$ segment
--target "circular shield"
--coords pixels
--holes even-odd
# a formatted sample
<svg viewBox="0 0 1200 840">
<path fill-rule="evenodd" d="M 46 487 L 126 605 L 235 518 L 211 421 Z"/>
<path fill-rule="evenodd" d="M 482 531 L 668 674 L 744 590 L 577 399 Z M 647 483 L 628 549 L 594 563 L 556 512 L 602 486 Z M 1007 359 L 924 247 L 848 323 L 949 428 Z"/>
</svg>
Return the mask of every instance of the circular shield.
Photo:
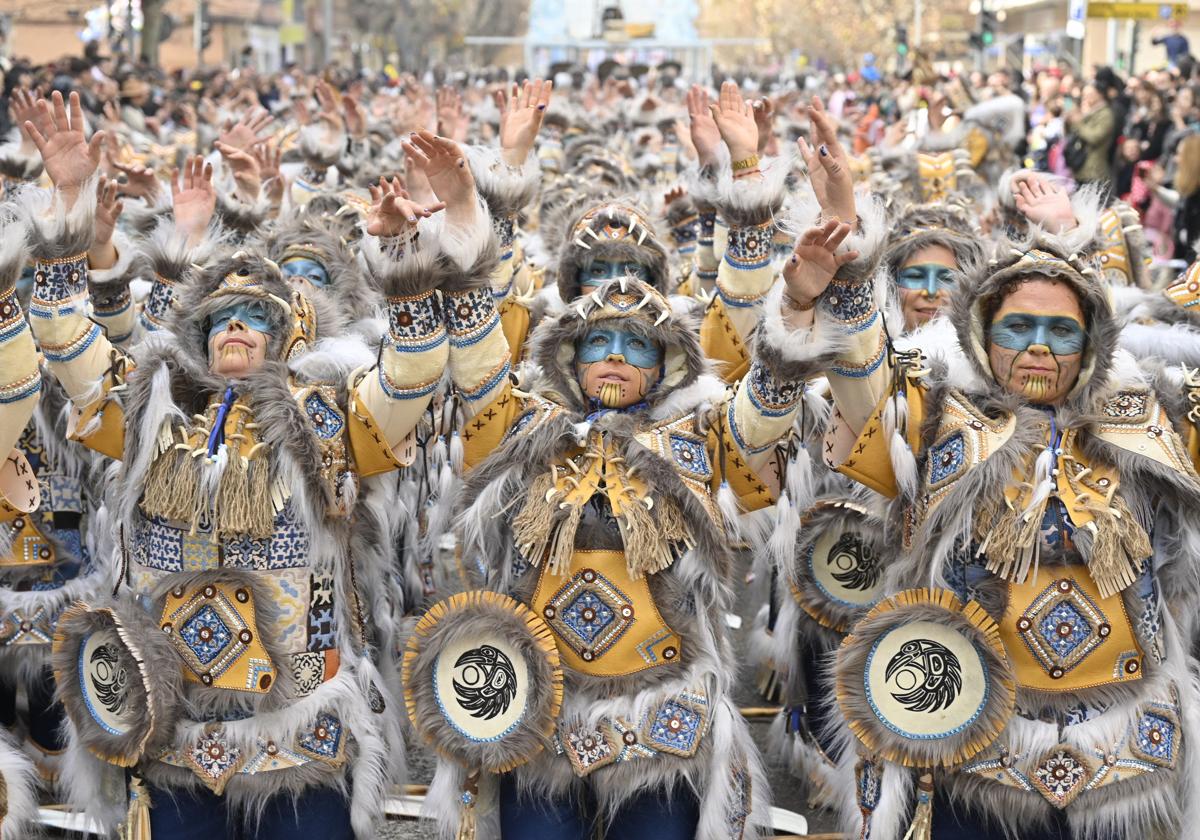
<svg viewBox="0 0 1200 840">
<path fill-rule="evenodd" d="M 792 587 L 793 597 L 809 616 L 823 626 L 840 633 L 846 632 L 880 597 L 883 589 L 882 522 L 864 507 L 847 502 L 820 502 L 805 515 L 797 548 Z"/>
<path fill-rule="evenodd" d="M 442 754 L 467 767 L 502 773 L 530 760 L 548 744 L 562 701 L 562 671 L 553 635 L 541 617 L 516 600 L 494 592 L 469 591 L 437 603 L 420 619 L 407 645 L 401 673 L 409 717 L 415 729 Z"/>
<path fill-rule="evenodd" d="M 907 591 L 884 599 L 858 622 L 839 650 L 836 668 L 837 699 L 851 730 L 867 749 L 887 759 L 911 767 L 930 768 L 960 764 L 993 743 L 1011 718 L 1015 701 L 1015 677 L 999 635 L 999 627 L 975 601 L 963 604 L 950 591 L 921 589 Z"/>
<path fill-rule="evenodd" d="M 177 697 L 182 681 L 177 659 L 163 644 L 165 640 L 141 616 L 130 614 L 128 623 L 115 608 L 93 608 L 77 602 L 59 616 L 52 648 L 52 663 L 58 688 L 79 740 L 92 752 L 108 762 L 122 766 L 134 766 L 155 744 L 155 735 L 170 734 L 177 711 L 168 698 Z M 164 667 L 148 667 L 148 660 L 163 663 Z"/>
</svg>

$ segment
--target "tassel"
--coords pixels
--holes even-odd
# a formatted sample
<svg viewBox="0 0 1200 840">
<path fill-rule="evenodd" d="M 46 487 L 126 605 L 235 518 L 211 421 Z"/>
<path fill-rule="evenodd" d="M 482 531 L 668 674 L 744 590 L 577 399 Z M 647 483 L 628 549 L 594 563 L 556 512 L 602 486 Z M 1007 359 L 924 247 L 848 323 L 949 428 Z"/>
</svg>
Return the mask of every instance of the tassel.
<svg viewBox="0 0 1200 840">
<path fill-rule="evenodd" d="M 717 493 L 717 504 L 725 524 L 725 530 L 731 542 L 736 543 L 742 539 L 741 516 L 741 508 L 737 497 L 727 481 L 722 480 Z"/>
<path fill-rule="evenodd" d="M 799 445 L 793 457 L 788 463 L 785 482 L 787 494 L 799 511 L 808 511 L 815 502 L 813 464 L 811 456 L 807 449 L 804 445 Z"/>
<path fill-rule="evenodd" d="M 121 834 L 121 840 L 152 840 L 149 814 L 151 803 L 147 788 L 141 778 L 133 775 L 130 780 L 128 797 L 129 801 L 126 821 Z"/>
<path fill-rule="evenodd" d="M 1106 598 L 1119 593 L 1134 583 L 1138 576 L 1142 560 L 1153 554 L 1148 536 L 1120 498 L 1114 498 L 1113 507 L 1100 510 L 1090 510 L 1095 519 L 1085 527 L 1092 536 L 1090 551 L 1084 551 L 1084 540 L 1077 540 L 1088 566 L 1090 575 L 1096 583 L 1101 596 Z"/>
<path fill-rule="evenodd" d="M 539 564 L 544 557 L 555 523 L 556 500 L 552 496 L 554 489 L 554 477 L 549 473 L 541 473 L 532 483 L 526 495 L 525 503 L 513 521 L 512 526 L 515 542 L 521 552 L 535 565 Z"/>
<path fill-rule="evenodd" d="M 923 772 L 920 776 L 918 782 L 918 793 L 917 804 L 912 823 L 904 836 L 903 840 L 930 840 L 932 832 L 933 777 L 931 772 Z"/>
<path fill-rule="evenodd" d="M 547 559 L 547 572 L 556 576 L 563 574 L 569 567 L 574 551 L 575 535 L 582 517 L 583 509 L 581 505 L 566 505 L 567 513 L 566 517 L 560 520 L 554 534 L 554 539 L 549 548 L 549 553 Z"/>
<path fill-rule="evenodd" d="M 459 433 L 456 429 L 452 434 L 450 444 L 450 462 L 455 472 L 461 475 L 465 456 L 463 441 Z"/>
<path fill-rule="evenodd" d="M 888 440 L 888 449 L 890 461 L 897 486 L 903 496 L 907 498 L 915 498 L 918 488 L 918 472 L 915 458 L 908 443 L 899 430 L 893 430 Z"/>
<path fill-rule="evenodd" d="M 623 541 L 628 572 L 632 578 L 638 579 L 647 574 L 653 574 L 668 568 L 674 560 L 667 540 L 658 531 L 655 521 L 646 505 L 633 497 L 623 507 L 621 515 L 616 517 Z M 681 532 L 679 525 L 675 523 L 674 528 L 677 534 Z"/>
<path fill-rule="evenodd" d="M 776 505 L 776 524 L 768 540 L 767 547 L 777 566 L 786 567 L 793 561 L 796 539 L 800 526 L 800 513 L 791 502 L 786 492 L 781 492 Z"/>
<path fill-rule="evenodd" d="M 460 800 L 463 806 L 460 818 L 459 827 L 456 840 L 475 840 L 476 834 L 476 816 L 475 809 L 478 797 L 478 772 L 473 772 L 466 778 Z"/>
</svg>

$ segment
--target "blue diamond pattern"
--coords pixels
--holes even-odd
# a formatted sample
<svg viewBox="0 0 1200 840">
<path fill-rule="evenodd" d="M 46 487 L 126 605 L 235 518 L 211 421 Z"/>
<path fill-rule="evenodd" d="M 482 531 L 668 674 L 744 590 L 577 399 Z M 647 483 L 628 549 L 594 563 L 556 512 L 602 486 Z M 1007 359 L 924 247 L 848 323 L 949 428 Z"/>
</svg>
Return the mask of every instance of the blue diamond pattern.
<svg viewBox="0 0 1200 840">
<path fill-rule="evenodd" d="M 304 400 L 304 407 L 318 437 L 325 439 L 331 439 L 337 436 L 344 426 L 344 422 L 339 412 L 329 406 L 319 394 L 313 392 Z"/>
<path fill-rule="evenodd" d="M 1069 602 L 1063 602 L 1050 611 L 1039 624 L 1039 630 L 1043 638 L 1060 657 L 1066 658 L 1083 642 L 1091 635 L 1093 628 L 1080 612 Z M 1060 634 L 1059 629 L 1064 624 L 1069 625 L 1072 631 L 1067 635 Z"/>
<path fill-rule="evenodd" d="M 932 448 L 929 455 L 930 471 L 930 483 L 935 485 L 956 474 L 963 468 L 965 461 L 965 442 L 962 434 L 958 432 Z"/>
<path fill-rule="evenodd" d="M 233 638 L 232 633 L 213 608 L 206 606 L 185 623 L 180 631 L 180 636 L 202 664 L 207 664 L 213 660 L 226 648 Z M 201 631 L 207 627 L 211 632 L 211 636 L 208 640 L 201 638 Z"/>
<path fill-rule="evenodd" d="M 1174 722 L 1162 716 L 1152 713 L 1147 713 L 1139 720 L 1137 736 L 1139 749 L 1146 755 L 1160 760 L 1166 763 L 1172 763 L 1175 749 L 1176 727 Z M 1155 732 L 1159 733 L 1157 739 L 1153 736 Z"/>
<path fill-rule="evenodd" d="M 599 598 L 594 593 L 585 591 L 578 596 L 561 614 L 561 620 L 586 643 L 590 645 L 616 617 L 613 611 Z M 594 610 L 594 617 L 589 621 L 584 618 L 584 610 Z"/>
<path fill-rule="evenodd" d="M 331 759 L 337 757 L 342 735 L 342 724 L 338 719 L 328 714 L 322 714 L 317 719 L 312 727 L 297 738 L 300 747 L 316 755 Z"/>
<path fill-rule="evenodd" d="M 691 752 L 698 737 L 701 719 L 697 712 L 688 707 L 673 701 L 668 701 L 657 711 L 650 730 L 651 741 L 663 746 L 684 753 Z"/>
<path fill-rule="evenodd" d="M 695 473 L 708 474 L 710 471 L 704 446 L 701 442 L 676 435 L 671 435 L 669 439 L 672 454 L 676 462 L 685 469 Z"/>
</svg>

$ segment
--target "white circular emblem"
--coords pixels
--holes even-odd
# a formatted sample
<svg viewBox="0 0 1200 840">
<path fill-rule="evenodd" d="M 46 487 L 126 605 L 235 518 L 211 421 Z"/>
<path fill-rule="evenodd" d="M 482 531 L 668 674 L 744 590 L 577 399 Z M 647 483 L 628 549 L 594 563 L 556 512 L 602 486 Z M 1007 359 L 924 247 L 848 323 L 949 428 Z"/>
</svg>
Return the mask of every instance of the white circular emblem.
<svg viewBox="0 0 1200 840">
<path fill-rule="evenodd" d="M 80 684 L 85 702 L 93 718 L 106 731 L 119 737 L 133 730 L 138 714 L 129 702 L 129 688 L 128 653 L 116 629 L 109 627 L 91 632 L 80 647 L 78 666 Z"/>
<path fill-rule="evenodd" d="M 456 640 L 439 653 L 434 670 L 434 687 L 440 710 L 453 728 L 472 741 L 485 742 L 500 740 L 515 730 L 525 716 L 529 680 L 526 661 L 499 636 L 485 639 L 476 638 Z"/>
</svg>

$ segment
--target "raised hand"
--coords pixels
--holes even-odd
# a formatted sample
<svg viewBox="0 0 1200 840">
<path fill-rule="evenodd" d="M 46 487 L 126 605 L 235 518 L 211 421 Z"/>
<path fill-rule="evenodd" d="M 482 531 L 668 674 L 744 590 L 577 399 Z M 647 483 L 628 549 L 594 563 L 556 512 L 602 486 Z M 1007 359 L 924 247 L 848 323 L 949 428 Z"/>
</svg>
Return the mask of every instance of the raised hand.
<svg viewBox="0 0 1200 840">
<path fill-rule="evenodd" d="M 123 211 L 123 203 L 120 198 L 120 186 L 117 181 L 101 177 L 97 183 L 97 205 L 94 222 L 95 226 L 95 231 L 92 250 L 107 246 L 111 243 L 117 222 Z"/>
<path fill-rule="evenodd" d="M 36 105 L 42 116 L 39 122 L 47 129 L 44 133 L 32 119 L 24 121 L 24 129 L 33 141 L 42 157 L 47 175 L 64 198 L 66 205 L 70 208 L 78 196 L 80 187 L 99 168 L 106 134 L 102 131 L 95 132 L 89 142 L 83 132 L 84 121 L 78 93 L 70 93 L 70 108 L 69 112 L 60 92 L 54 91 L 51 102 L 40 99 Z"/>
<path fill-rule="evenodd" d="M 430 205 L 437 202 L 437 198 L 425 173 L 416 163 L 411 156 L 405 155 L 405 183 L 412 200 L 423 205 Z"/>
<path fill-rule="evenodd" d="M 1013 195 L 1016 207 L 1031 223 L 1045 228 L 1049 233 L 1057 234 L 1076 226 L 1077 222 L 1069 197 L 1064 189 L 1036 174 L 1029 174 L 1012 181 Z"/>
<path fill-rule="evenodd" d="M 840 267 L 858 257 L 858 252 L 850 251 L 840 254 L 834 253 L 851 231 L 851 225 L 831 220 L 822 225 L 805 230 L 798 239 L 792 255 L 784 266 L 783 273 L 786 294 L 793 304 L 805 308 L 811 308 L 811 304 L 824 292 Z"/>
<path fill-rule="evenodd" d="M 219 137 L 217 141 L 218 146 L 223 145 L 239 151 L 246 152 L 256 143 L 264 139 L 263 134 L 269 127 L 274 120 L 265 109 L 260 108 L 247 113 L 235 123 L 227 123 L 225 130 Z"/>
<path fill-rule="evenodd" d="M 215 210 L 216 193 L 212 183 L 213 170 L 211 164 L 205 163 L 203 158 L 197 155 L 188 158 L 172 180 L 172 197 L 176 226 L 191 239 L 199 236 L 209 224 Z"/>
<path fill-rule="evenodd" d="M 756 101 L 752 104 L 753 114 L 758 132 L 758 151 L 760 155 L 769 153 L 769 148 L 774 139 L 773 124 L 776 108 L 774 102 L 770 99 L 765 97 Z"/>
<path fill-rule="evenodd" d="M 315 88 L 315 94 L 321 109 L 318 117 L 332 132 L 342 132 L 345 127 L 340 111 L 337 97 L 332 87 L 326 81 L 319 81 Z"/>
<path fill-rule="evenodd" d="M 854 222 L 857 216 L 854 197 L 853 179 L 847 155 L 838 138 L 836 127 L 819 98 L 814 96 L 807 110 L 814 132 L 813 146 L 802 137 L 797 140 L 798 147 L 807 164 L 811 184 L 825 216 L 847 222 Z"/>
<path fill-rule="evenodd" d="M 727 80 L 722 84 L 719 97 L 715 104 L 710 104 L 710 111 L 722 138 L 729 149 L 732 162 L 748 160 L 756 155 L 758 146 L 758 131 L 751 105 L 742 96 L 737 84 Z"/>
<path fill-rule="evenodd" d="M 252 152 L 254 145 L 247 150 L 235 147 L 218 140 L 214 145 L 221 155 L 224 162 L 230 168 L 240 196 L 244 201 L 253 202 L 257 200 L 262 182 L 261 169 L 258 160 Z"/>
<path fill-rule="evenodd" d="M 417 224 L 420 218 L 429 218 L 432 214 L 445 208 L 445 203 L 424 206 L 412 200 L 397 177 L 392 179 L 381 178 L 379 186 L 369 186 L 372 204 L 367 216 L 366 233 L 380 237 L 394 237 L 405 233 Z"/>
<path fill-rule="evenodd" d="M 343 110 L 346 128 L 350 136 L 355 139 L 363 139 L 367 133 L 367 126 L 366 115 L 357 99 L 347 93 L 342 100 Z"/>
<path fill-rule="evenodd" d="M 435 100 L 437 119 L 437 133 L 441 136 L 458 139 L 460 130 L 465 128 L 462 97 L 454 87 L 446 85 L 439 88 L 436 94 Z"/>
<path fill-rule="evenodd" d="M 279 145 L 271 141 L 264 141 L 255 145 L 251 151 L 258 165 L 262 184 L 272 202 L 277 202 L 282 199 L 286 184 L 281 172 L 282 150 Z"/>
<path fill-rule="evenodd" d="M 427 131 L 423 131 L 412 135 L 402 144 L 405 152 L 426 176 L 435 195 L 447 205 L 449 215 L 471 215 L 474 211 L 475 186 L 473 176 L 460 147 L 452 141 Z"/>
<path fill-rule="evenodd" d="M 690 127 L 689 135 L 701 167 L 717 165 L 717 150 L 721 142 L 721 135 L 712 114 L 710 101 L 707 91 L 698 85 L 692 85 L 686 96 Z"/>
<path fill-rule="evenodd" d="M 522 87 L 513 84 L 511 96 L 507 96 L 502 89 L 494 94 L 496 104 L 501 113 L 500 126 L 500 136 L 503 161 L 512 166 L 519 166 L 525 161 L 533 146 L 545 116 L 553 88 L 553 82 L 537 79 L 526 81 Z"/>
<path fill-rule="evenodd" d="M 153 170 L 144 166 L 124 164 L 113 160 L 112 167 L 125 175 L 126 179 L 124 183 L 118 183 L 119 193 L 124 196 L 142 199 L 149 203 L 156 199 L 160 191 L 160 185 L 158 179 Z"/>
<path fill-rule="evenodd" d="M 45 113 L 38 107 L 38 99 L 32 92 L 21 89 L 15 89 L 10 97 L 10 114 L 13 124 L 21 127 L 22 143 L 27 152 L 36 148 L 31 136 L 24 129 L 25 122 L 30 121 L 45 135 L 52 129 L 52 124 Z"/>
</svg>

